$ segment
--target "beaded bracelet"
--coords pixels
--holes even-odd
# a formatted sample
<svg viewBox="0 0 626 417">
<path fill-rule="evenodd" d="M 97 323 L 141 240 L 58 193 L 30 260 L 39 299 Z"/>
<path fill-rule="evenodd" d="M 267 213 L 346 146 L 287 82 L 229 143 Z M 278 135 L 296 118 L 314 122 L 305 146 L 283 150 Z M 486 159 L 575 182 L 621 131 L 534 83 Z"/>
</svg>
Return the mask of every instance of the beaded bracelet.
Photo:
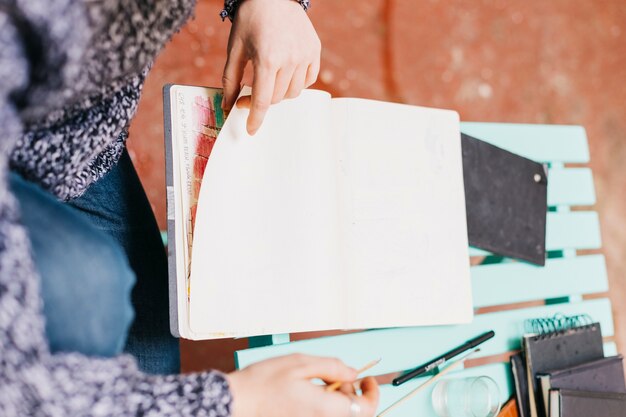
<svg viewBox="0 0 626 417">
<path fill-rule="evenodd" d="M 227 17 L 232 21 L 236 13 L 237 7 L 242 0 L 225 0 L 223 9 L 220 13 L 220 18 L 221 16 L 223 22 Z M 295 0 L 302 6 L 306 12 L 310 7 L 310 0 Z"/>
</svg>

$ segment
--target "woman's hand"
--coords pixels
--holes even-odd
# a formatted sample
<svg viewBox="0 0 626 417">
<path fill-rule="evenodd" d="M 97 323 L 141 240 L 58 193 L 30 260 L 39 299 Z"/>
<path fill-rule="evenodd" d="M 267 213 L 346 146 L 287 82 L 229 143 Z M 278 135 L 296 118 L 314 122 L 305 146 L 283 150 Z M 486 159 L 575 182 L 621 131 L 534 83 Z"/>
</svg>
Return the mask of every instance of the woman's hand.
<svg viewBox="0 0 626 417">
<path fill-rule="evenodd" d="M 291 0 L 242 0 L 231 29 L 228 47 L 228 57 L 223 76 L 224 96 L 223 108 L 227 111 L 231 109 L 239 93 L 245 67 L 250 60 L 253 67 L 253 77 L 251 109 L 247 123 L 247 130 L 252 135 L 258 130 L 270 105 L 278 102 L 285 98 L 293 98 L 298 96 L 302 90 L 315 82 L 319 73 L 321 46 L 320 41 L 311 22 L 300 4 Z"/>
<path fill-rule="evenodd" d="M 357 417 L 373 417 L 378 405 L 379 390 L 376 381 L 371 377 L 363 380 L 361 384 L 362 396 L 344 394 L 346 387 L 342 387 L 342 392 L 326 392 L 325 386 L 314 384 L 311 379 L 318 378 L 328 381 L 354 381 L 357 377 L 356 371 L 337 359 L 323 358 L 296 354 L 260 362 L 240 371 L 229 374 L 228 379 L 233 397 L 232 417 L 321 417 L 351 417 L 351 396 L 361 409 Z"/>
</svg>

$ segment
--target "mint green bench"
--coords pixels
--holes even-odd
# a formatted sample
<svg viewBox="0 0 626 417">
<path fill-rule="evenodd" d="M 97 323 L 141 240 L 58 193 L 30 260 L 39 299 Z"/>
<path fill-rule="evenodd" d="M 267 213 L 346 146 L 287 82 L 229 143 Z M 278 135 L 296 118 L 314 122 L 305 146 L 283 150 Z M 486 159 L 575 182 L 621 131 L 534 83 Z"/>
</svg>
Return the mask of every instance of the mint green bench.
<svg viewBox="0 0 626 417">
<path fill-rule="evenodd" d="M 470 248 L 470 256 L 487 256 L 491 261 L 471 268 L 474 305 L 476 309 L 545 299 L 545 305 L 521 308 L 510 306 L 507 310 L 476 315 L 473 323 L 467 325 L 379 329 L 291 342 L 288 335 L 275 335 L 250 338 L 250 348 L 235 352 L 236 365 L 240 369 L 263 359 L 297 352 L 317 355 L 338 357 L 357 368 L 376 358 L 382 357 L 382 362 L 368 373 L 378 375 L 410 369 L 485 331 L 493 329 L 497 335 L 474 357 L 486 357 L 519 350 L 525 319 L 550 316 L 560 313 L 567 315 L 587 314 L 601 323 L 604 337 L 613 336 L 614 329 L 610 303 L 607 297 L 608 285 L 604 256 L 600 254 L 577 255 L 577 251 L 601 249 L 601 241 L 598 215 L 589 207 L 595 204 L 595 194 L 591 169 L 584 167 L 565 167 L 568 163 L 585 164 L 590 160 L 585 130 L 577 126 L 501 124 L 488 123 L 461 123 L 463 132 L 531 159 L 549 164 L 548 206 L 546 245 L 549 255 L 545 268 L 495 257 L 482 250 Z M 450 376 L 489 375 L 499 384 L 503 402 L 514 393 L 511 373 L 506 357 L 500 355 L 501 362 L 459 370 Z M 391 416 L 435 416 L 430 401 L 432 386 L 392 412 Z M 398 387 L 387 385 L 381 387 L 380 411 L 424 381 L 417 379 Z M 615 343 L 606 343 L 606 354 L 616 354 Z M 583 300 L 583 295 L 605 293 L 603 298 Z M 584 206 L 583 210 L 570 211 L 571 206 Z"/>
</svg>

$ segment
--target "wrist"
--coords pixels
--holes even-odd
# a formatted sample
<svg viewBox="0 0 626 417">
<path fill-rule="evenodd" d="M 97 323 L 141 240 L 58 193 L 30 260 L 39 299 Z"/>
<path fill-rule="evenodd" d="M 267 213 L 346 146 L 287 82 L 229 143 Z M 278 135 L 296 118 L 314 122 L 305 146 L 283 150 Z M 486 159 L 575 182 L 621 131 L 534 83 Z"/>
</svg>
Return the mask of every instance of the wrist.
<svg viewBox="0 0 626 417">
<path fill-rule="evenodd" d="M 220 13 L 220 17 L 224 20 L 228 18 L 232 21 L 236 14 L 237 10 L 239 6 L 244 0 L 224 0 L 224 7 Z M 310 0 L 284 0 L 287 1 L 293 1 L 299 3 L 306 13 L 310 7 Z"/>
<path fill-rule="evenodd" d="M 308 10 L 310 7 L 310 0 L 294 0 L 301 5 L 304 10 L 304 11 L 308 11 Z"/>
<path fill-rule="evenodd" d="M 252 399 L 241 393 L 246 390 L 243 386 L 245 381 L 242 378 L 241 371 L 236 371 L 225 375 L 226 380 L 228 384 L 231 395 L 231 417 L 252 417 L 253 415 L 247 407 Z"/>
</svg>

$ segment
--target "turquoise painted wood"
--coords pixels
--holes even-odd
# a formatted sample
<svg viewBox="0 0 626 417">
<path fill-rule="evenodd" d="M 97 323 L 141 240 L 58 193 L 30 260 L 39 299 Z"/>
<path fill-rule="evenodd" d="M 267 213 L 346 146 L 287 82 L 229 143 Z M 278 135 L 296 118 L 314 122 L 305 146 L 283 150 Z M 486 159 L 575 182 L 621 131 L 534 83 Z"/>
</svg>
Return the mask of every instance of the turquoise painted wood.
<svg viewBox="0 0 626 417">
<path fill-rule="evenodd" d="M 511 304 L 528 301 L 550 299 L 579 294 L 593 294 L 608 291 L 608 280 L 604 255 L 590 255 L 577 257 L 548 259 L 545 268 L 526 263 L 516 262 L 475 266 L 471 268 L 473 294 L 475 307 L 482 307 Z"/>
<path fill-rule="evenodd" d="M 596 202 L 592 171 L 588 168 L 554 168 L 549 170 L 548 183 L 548 193 L 547 198 L 549 206 L 565 205 L 576 206 L 591 206 Z"/>
<path fill-rule="evenodd" d="M 275 335 L 267 335 L 251 337 L 249 339 L 249 347 L 253 348 L 254 347 L 272 345 L 277 344 L 288 343 L 290 340 L 290 334 L 277 334 Z"/>
<path fill-rule="evenodd" d="M 604 350 L 605 356 L 614 356 L 618 354 L 618 352 L 616 344 L 613 342 L 608 342 L 604 344 Z"/>
<path fill-rule="evenodd" d="M 236 352 L 237 367 L 242 368 L 261 360 L 295 352 L 338 357 L 354 367 L 358 367 L 377 357 L 382 357 L 382 362 L 367 374 L 382 374 L 409 369 L 490 328 L 496 331 L 496 337 L 485 345 L 475 357 L 487 357 L 519 350 L 525 319 L 552 316 L 558 313 L 567 315 L 587 314 L 601 323 L 604 337 L 613 336 L 614 328 L 610 302 L 606 297 L 583 301 L 583 294 L 605 293 L 609 288 L 604 256 L 599 254 L 576 256 L 576 250 L 601 248 L 601 239 L 598 215 L 593 210 L 571 211 L 572 206 L 592 206 L 596 202 L 592 171 L 587 168 L 567 168 L 566 163 L 586 163 L 590 159 L 585 132 L 582 127 L 483 123 L 462 123 L 462 131 L 503 148 L 549 165 L 548 205 L 557 209 L 547 214 L 546 248 L 558 257 L 548 258 L 545 268 L 507 259 L 499 263 L 478 265 L 471 268 L 474 308 L 492 307 L 537 300 L 551 300 L 551 304 L 520 308 L 516 305 L 506 310 L 476 315 L 472 323 L 463 325 L 378 329 L 292 342 L 285 336 L 256 339 L 257 347 Z M 504 400 L 514 393 L 508 363 L 495 363 L 453 372 L 449 377 L 489 375 L 498 383 Z M 394 411 L 393 416 L 417 416 L 434 417 L 430 396 L 431 387 Z M 382 386 L 379 412 L 425 380 L 420 378 L 400 387 Z M 605 354 L 610 355 L 617 353 L 615 343 L 605 343 Z M 486 251 L 470 248 L 470 256 L 490 255 Z M 270 346 L 261 346 L 267 343 L 275 343 Z"/>
<path fill-rule="evenodd" d="M 601 246 L 601 241 L 599 219 L 596 212 L 588 211 L 576 211 L 574 212 L 551 212 L 547 214 L 546 235 L 546 249 L 550 251 L 564 249 L 599 249 Z"/>
<path fill-rule="evenodd" d="M 597 213 L 592 211 L 566 211 L 564 212 L 551 212 L 547 213 L 546 227 L 546 249 L 549 251 L 568 249 L 599 249 L 601 246 L 601 240 L 599 220 Z M 477 248 L 470 248 L 470 256 L 485 256 L 491 253 Z"/>
<path fill-rule="evenodd" d="M 481 139 L 494 145 L 539 162 L 587 163 L 590 159 L 585 130 L 580 126 L 492 123 L 462 122 L 461 127 L 462 132 Z"/>
</svg>

